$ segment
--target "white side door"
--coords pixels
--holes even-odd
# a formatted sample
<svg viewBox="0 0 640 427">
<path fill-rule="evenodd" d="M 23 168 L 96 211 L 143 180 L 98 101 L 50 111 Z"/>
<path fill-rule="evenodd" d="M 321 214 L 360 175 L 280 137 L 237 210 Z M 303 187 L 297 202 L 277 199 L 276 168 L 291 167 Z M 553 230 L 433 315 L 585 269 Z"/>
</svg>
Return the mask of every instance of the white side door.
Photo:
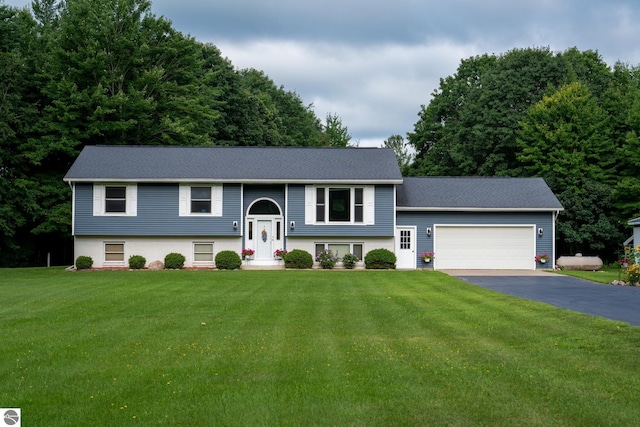
<svg viewBox="0 0 640 427">
<path fill-rule="evenodd" d="M 416 269 L 416 227 L 412 226 L 398 226 L 396 229 L 395 244 L 397 261 L 396 266 L 397 269 Z"/>
</svg>

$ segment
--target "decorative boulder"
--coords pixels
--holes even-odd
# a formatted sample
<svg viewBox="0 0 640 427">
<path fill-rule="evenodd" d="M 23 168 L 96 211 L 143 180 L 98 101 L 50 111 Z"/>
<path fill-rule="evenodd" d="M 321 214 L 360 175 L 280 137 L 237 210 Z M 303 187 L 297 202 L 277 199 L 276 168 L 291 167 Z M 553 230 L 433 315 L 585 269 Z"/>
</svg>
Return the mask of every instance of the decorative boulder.
<svg viewBox="0 0 640 427">
<path fill-rule="evenodd" d="M 162 261 L 158 260 L 157 260 L 150 263 L 149 262 L 148 269 L 151 270 L 163 270 L 164 268 L 164 264 Z"/>
<path fill-rule="evenodd" d="M 556 264 L 561 267 L 568 270 L 597 271 L 601 269 L 603 265 L 603 261 L 597 256 L 584 256 L 580 253 L 578 253 L 574 256 L 562 256 L 557 259 Z"/>
</svg>

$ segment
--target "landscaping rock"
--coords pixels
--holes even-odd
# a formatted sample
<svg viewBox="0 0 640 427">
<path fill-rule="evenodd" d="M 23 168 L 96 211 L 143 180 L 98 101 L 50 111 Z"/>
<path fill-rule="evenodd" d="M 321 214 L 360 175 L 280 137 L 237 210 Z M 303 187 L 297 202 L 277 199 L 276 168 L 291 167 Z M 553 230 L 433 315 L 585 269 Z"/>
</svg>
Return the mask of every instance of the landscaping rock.
<svg viewBox="0 0 640 427">
<path fill-rule="evenodd" d="M 163 262 L 159 260 L 156 260 L 150 263 L 149 262 L 148 269 L 151 270 L 163 270 L 164 268 L 164 264 Z"/>
</svg>

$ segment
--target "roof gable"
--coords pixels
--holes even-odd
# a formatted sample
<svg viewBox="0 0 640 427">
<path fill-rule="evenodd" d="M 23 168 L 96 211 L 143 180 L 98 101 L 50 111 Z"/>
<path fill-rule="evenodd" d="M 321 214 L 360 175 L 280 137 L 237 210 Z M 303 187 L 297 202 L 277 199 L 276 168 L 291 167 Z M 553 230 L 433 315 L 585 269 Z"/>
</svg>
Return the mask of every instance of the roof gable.
<svg viewBox="0 0 640 427">
<path fill-rule="evenodd" d="M 397 205 L 399 210 L 560 210 L 564 208 L 542 178 L 471 177 L 417 177 L 415 178 L 405 178 L 403 184 L 398 186 L 397 197 Z"/>
<path fill-rule="evenodd" d="M 247 182 L 327 182 L 335 181 L 390 183 L 400 183 L 402 178 L 393 150 L 378 148 L 325 148 L 281 147 L 195 147 L 173 146 L 85 146 L 63 180 L 72 182 L 113 181 L 202 181 Z"/>
</svg>

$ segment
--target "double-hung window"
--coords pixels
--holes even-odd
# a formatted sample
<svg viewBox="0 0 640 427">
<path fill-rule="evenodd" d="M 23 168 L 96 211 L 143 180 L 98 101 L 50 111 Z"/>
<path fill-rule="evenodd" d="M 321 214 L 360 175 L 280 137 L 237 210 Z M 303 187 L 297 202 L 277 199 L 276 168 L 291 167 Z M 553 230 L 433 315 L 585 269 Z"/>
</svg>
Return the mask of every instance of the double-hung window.
<svg viewBox="0 0 640 427">
<path fill-rule="evenodd" d="M 329 187 L 310 187 L 307 188 L 306 199 L 307 208 L 306 215 L 306 224 L 373 224 L 374 218 L 374 186 L 352 187 L 343 186 Z"/>
<path fill-rule="evenodd" d="M 136 184 L 93 184 L 93 216 L 137 216 L 137 191 L 138 189 Z"/>
<path fill-rule="evenodd" d="M 190 213 L 198 213 L 211 214 L 211 187 L 191 187 Z"/>
<path fill-rule="evenodd" d="M 179 216 L 222 216 L 223 205 L 222 207 L 223 188 L 221 184 L 181 184 L 179 187 Z"/>
</svg>

